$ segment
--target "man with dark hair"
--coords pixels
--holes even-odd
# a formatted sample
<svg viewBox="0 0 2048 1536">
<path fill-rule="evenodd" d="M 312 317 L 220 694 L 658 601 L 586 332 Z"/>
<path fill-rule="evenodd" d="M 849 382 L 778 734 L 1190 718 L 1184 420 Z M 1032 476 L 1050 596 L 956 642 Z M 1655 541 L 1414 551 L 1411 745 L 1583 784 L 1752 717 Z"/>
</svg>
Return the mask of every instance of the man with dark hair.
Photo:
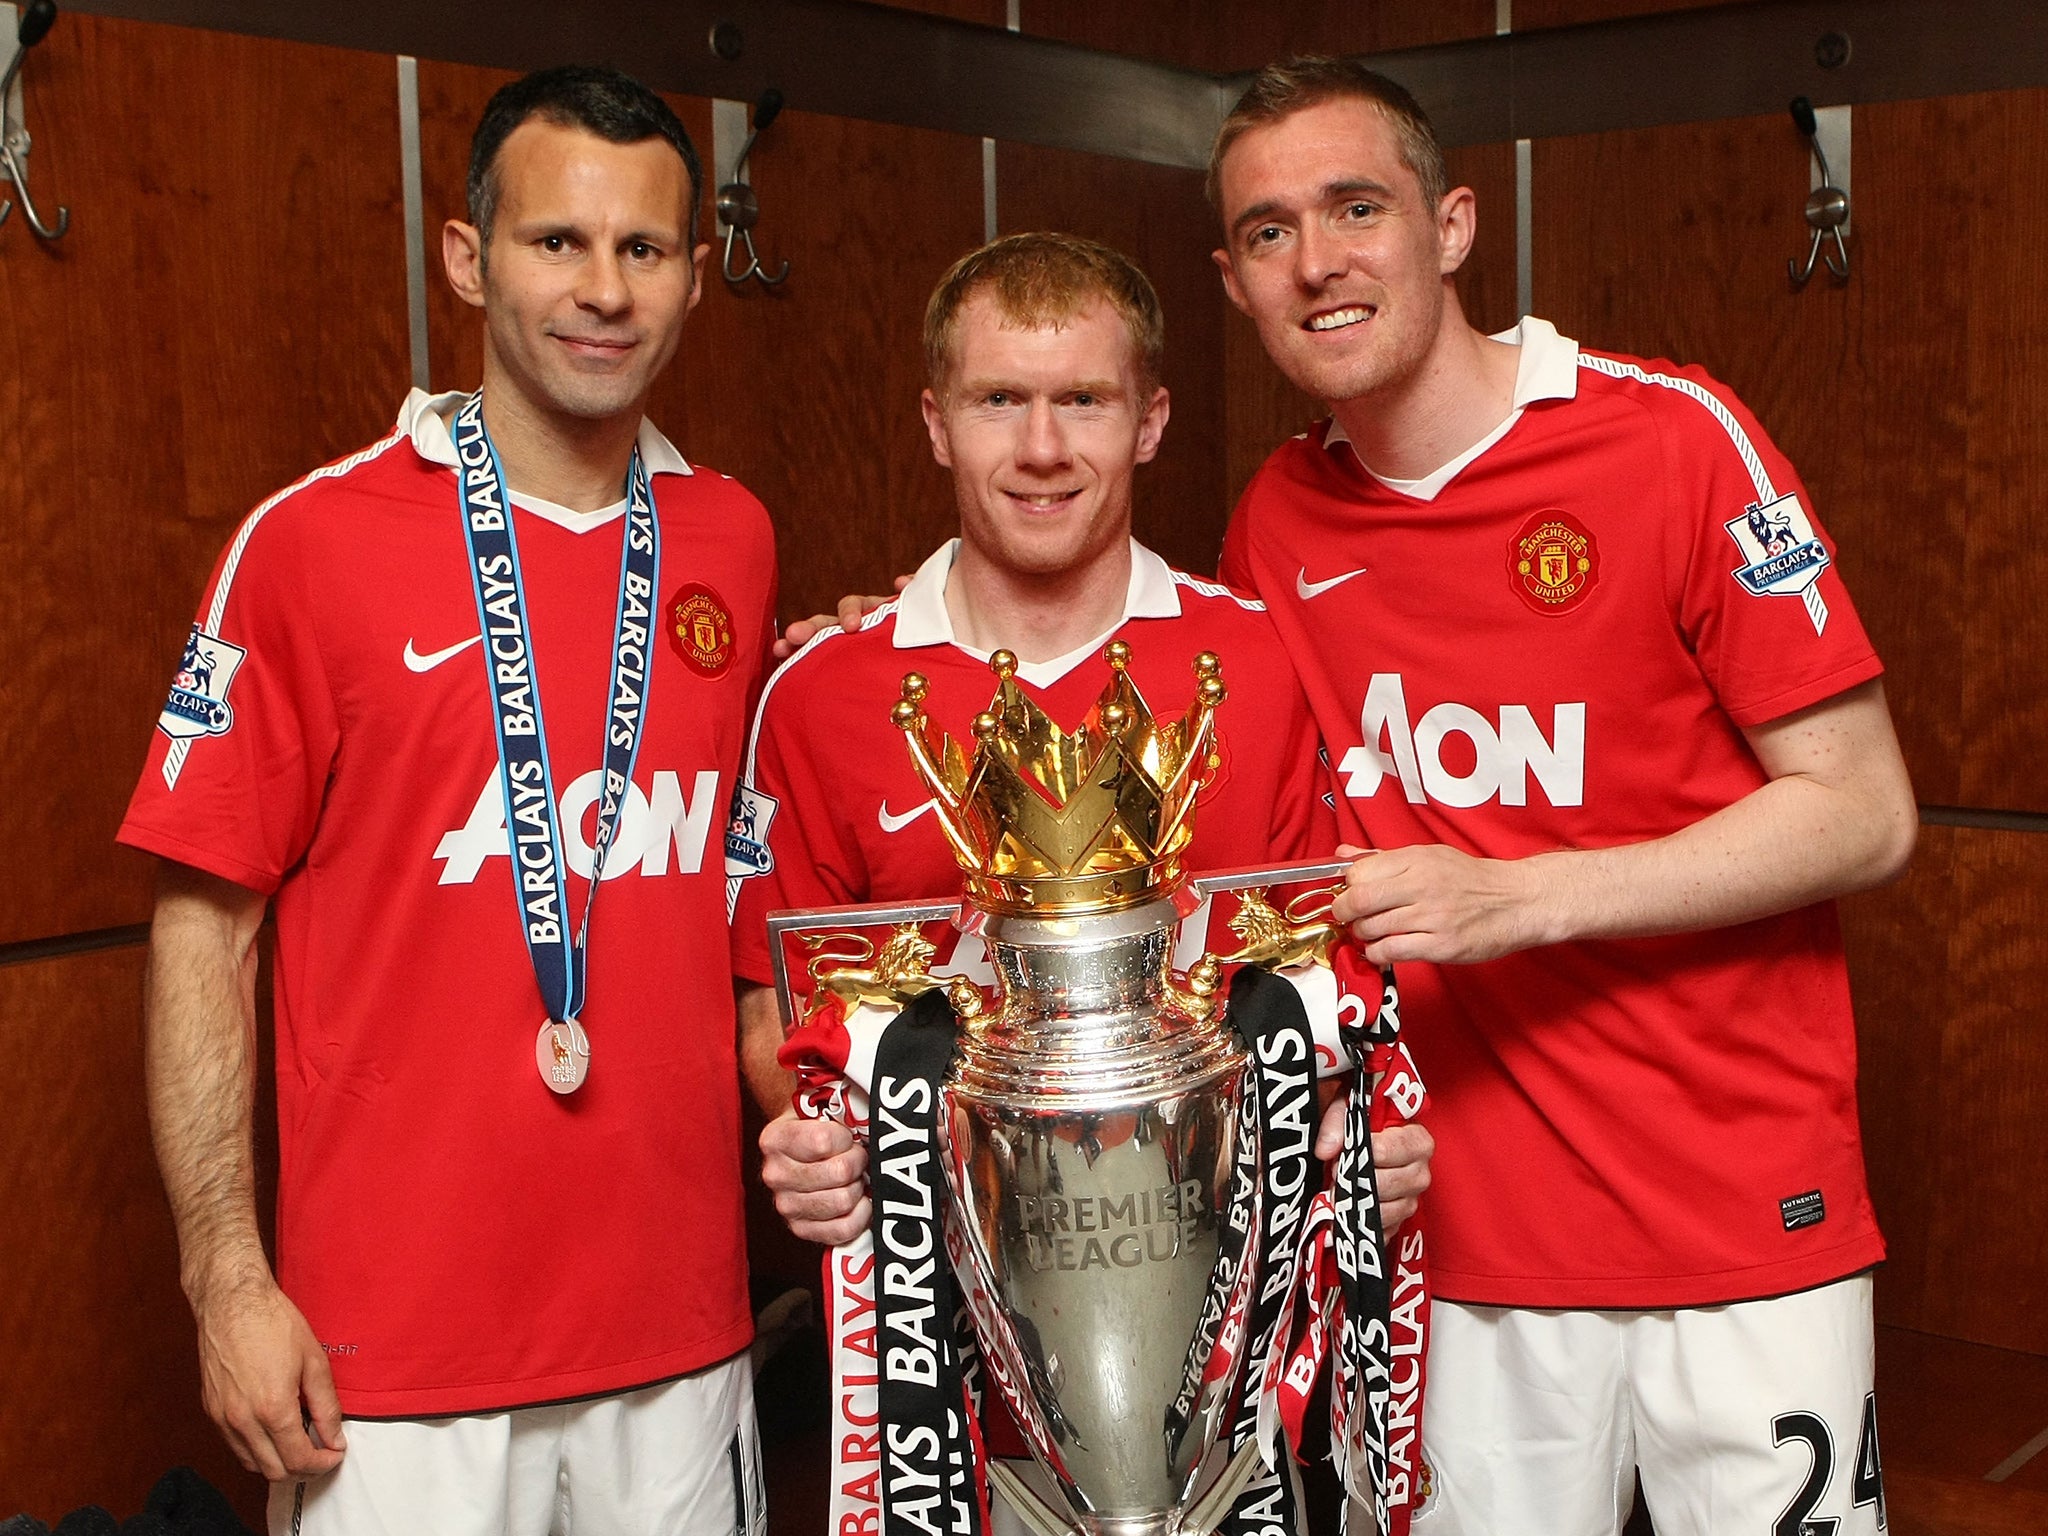
<svg viewBox="0 0 2048 1536">
<path fill-rule="evenodd" d="M 1359 853 L 1337 908 L 1372 958 L 1400 963 L 1413 1050 L 1431 1085 L 1439 1150 L 1430 1202 L 1436 1313 L 1423 1441 L 1430 1472 L 1417 1535 L 1618 1531 L 1639 1468 L 1659 1533 L 1879 1530 L 1884 1521 L 1871 1384 L 1870 1268 L 1883 1254 L 1864 1181 L 1856 1113 L 1854 1031 L 1833 896 L 1895 877 L 1914 845 L 1915 809 L 1870 648 L 1793 470 L 1730 391 L 1698 370 L 1584 350 L 1535 317 L 1491 339 L 1465 322 L 1452 281 L 1476 228 L 1472 191 L 1448 187 L 1428 123 L 1404 90 L 1346 60 L 1297 60 L 1261 73 L 1219 132 L 1211 172 L 1225 288 L 1290 381 L 1331 406 L 1333 418 L 1279 448 L 1245 492 L 1226 539 L 1223 576 L 1264 596 L 1307 688 L 1335 774 L 1340 825 Z"/>
<path fill-rule="evenodd" d="M 497 93 L 478 132 L 470 188 L 478 222 L 445 226 L 449 281 L 486 322 L 481 391 L 407 399 L 392 435 L 271 497 L 245 520 L 210 583 L 121 838 L 162 858 L 147 997 L 148 1099 L 199 1337 L 205 1404 L 241 1460 L 271 1480 L 273 1532 L 499 1534 L 761 1531 L 740 1189 L 736 1053 L 716 831 L 732 793 L 747 710 L 765 662 L 775 599 L 772 535 L 763 508 L 728 478 L 692 468 L 642 413 L 702 287 L 695 152 L 661 98 L 613 70 L 564 69 L 531 76 Z M 274 904 L 280 1166 L 276 1273 L 259 1240 L 251 1162 L 256 932 Z"/>
<path fill-rule="evenodd" d="M 513 130 L 530 120 L 581 129 L 612 144 L 635 144 L 658 138 L 669 144 L 681 158 L 689 181 L 687 228 L 696 230 L 702 199 L 702 168 L 695 146 L 675 114 L 657 94 L 615 70 L 603 67 L 568 65 L 537 72 L 513 82 L 494 93 L 474 133 L 466 185 L 468 222 L 482 233 L 487 247 L 500 189 L 499 152 Z"/>
</svg>

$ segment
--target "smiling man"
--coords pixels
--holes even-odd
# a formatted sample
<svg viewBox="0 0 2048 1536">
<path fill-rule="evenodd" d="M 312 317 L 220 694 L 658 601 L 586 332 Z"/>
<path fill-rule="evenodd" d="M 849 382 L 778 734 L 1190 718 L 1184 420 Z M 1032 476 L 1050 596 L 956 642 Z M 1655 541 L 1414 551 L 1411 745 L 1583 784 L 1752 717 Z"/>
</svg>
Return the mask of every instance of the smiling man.
<svg viewBox="0 0 2048 1536">
<path fill-rule="evenodd" d="M 1855 1097 L 1855 1037 L 1833 896 L 1896 876 L 1914 845 L 1914 806 L 1869 646 L 1793 470 L 1731 392 L 1698 370 L 1585 350 L 1536 318 L 1497 338 L 1466 323 L 1452 281 L 1476 229 L 1472 191 L 1450 186 L 1430 125 L 1403 89 L 1349 61 L 1307 58 L 1263 70 L 1221 128 L 1210 167 L 1224 285 L 1282 371 L 1333 415 L 1275 453 L 1244 494 L 1226 541 L 1224 577 L 1264 596 L 1308 690 L 1335 773 L 1340 826 L 1363 854 L 1337 907 L 1372 957 L 1402 962 L 1406 1024 L 1431 1087 L 1439 1152 L 1430 1214 L 1436 1313 L 1422 1449 L 1433 1470 L 1417 1536 L 1619 1531 L 1639 1466 L 1659 1536 L 1766 1530 L 1875 1533 L 1884 1523 L 1873 1401 L 1869 1270 L 1883 1252 L 1864 1182 Z"/>
<path fill-rule="evenodd" d="M 1333 834 L 1309 713 L 1261 605 L 1174 569 L 1130 537 L 1134 471 L 1155 456 L 1169 415 L 1162 314 L 1149 280 L 1119 252 L 1066 234 L 1032 233 L 1006 237 L 964 257 L 940 280 L 926 311 L 924 416 L 937 462 L 951 471 L 962 531 L 925 561 L 901 595 L 846 629 L 827 628 L 777 671 L 764 692 L 748 753 L 743 801 L 751 806 L 760 860 L 735 868 L 734 965 L 742 984 L 742 1064 L 767 1113 L 786 1110 L 793 1080 L 775 1061 L 782 1038 L 763 919 L 770 911 L 869 901 L 936 899 L 958 894 L 961 874 L 889 715 L 905 673 L 925 676 L 929 718 L 960 740 L 993 692 L 989 655 L 1006 648 L 1018 658 L 1016 681 L 1052 719 L 1072 728 L 1093 708 L 1106 679 L 1099 655 L 1112 638 L 1131 646 L 1130 675 L 1157 716 L 1184 714 L 1196 688 L 1190 661 L 1204 649 L 1220 656 L 1231 695 L 1221 723 L 1222 762 L 1198 806 L 1198 850 L 1204 867 L 1222 869 L 1327 855 Z M 863 1152 L 839 1123 L 780 1114 L 763 1133 L 764 1178 L 794 1232 L 815 1242 L 844 1242 L 867 1224 Z M 1410 1124 L 1374 1136 L 1387 1223 L 1405 1220 L 1428 1181 L 1429 1133 Z M 1323 1128 L 1325 1156 L 1341 1141 L 1340 1102 Z"/>
<path fill-rule="evenodd" d="M 692 468 L 642 413 L 701 290 L 698 159 L 659 97 L 614 71 L 567 67 L 520 79 L 494 95 L 473 138 L 468 217 L 445 228 L 447 275 L 486 328 L 480 393 L 408 398 L 392 435 L 274 495 L 245 520 L 209 584 L 121 838 L 163 859 L 150 962 L 146 1040 L 152 1122 L 198 1332 L 206 1407 L 246 1466 L 272 1480 L 271 1529 L 345 1536 L 758 1531 L 762 1526 L 752 1427 L 735 1051 L 721 868 L 710 843 L 733 788 L 748 706 L 765 662 L 774 597 L 773 539 L 763 508 L 729 479 Z M 257 931 L 274 909 L 280 1173 L 275 1271 L 259 1240 L 251 1149 Z"/>
<path fill-rule="evenodd" d="M 849 1241 L 869 1223 L 865 1151 L 840 1121 L 800 1118 L 789 1108 L 793 1079 L 776 1061 L 783 1036 L 765 927 L 768 912 L 862 902 L 957 897 L 962 874 L 890 713 L 906 672 L 925 677 L 927 718 L 962 742 L 996 687 L 988 659 L 1000 648 L 1016 656 L 1015 682 L 1054 721 L 1071 730 L 1095 707 L 1108 676 L 1100 655 L 1112 638 L 1130 646 L 1129 675 L 1157 717 L 1185 715 L 1197 685 L 1191 662 L 1203 650 L 1220 656 L 1229 697 L 1219 717 L 1221 760 L 1197 804 L 1195 850 L 1203 868 L 1225 869 L 1328 856 L 1334 836 L 1310 715 L 1262 606 L 1173 568 L 1130 537 L 1134 472 L 1156 455 L 1170 410 L 1162 382 L 1163 320 L 1153 286 L 1125 256 L 1064 233 L 1010 235 L 964 257 L 939 282 L 926 309 L 924 418 L 937 462 L 951 472 L 961 531 L 926 560 L 899 596 L 845 628 L 827 627 L 773 674 L 760 703 L 740 797 L 752 856 L 734 863 L 734 951 L 746 1076 L 770 1121 L 761 1136 L 764 1181 L 796 1235 L 827 1244 Z M 1411 1216 L 1428 1181 L 1429 1132 L 1398 1123 L 1372 1136 L 1383 1218 L 1389 1231 Z M 1319 1132 L 1317 1154 L 1331 1158 L 1341 1144 L 1343 1100 L 1334 1100 Z M 942 955 L 934 970 L 950 975 L 980 957 L 978 939 L 967 957 Z M 1013 1431 L 994 1425 L 997 1454 L 1024 1455 Z"/>
</svg>

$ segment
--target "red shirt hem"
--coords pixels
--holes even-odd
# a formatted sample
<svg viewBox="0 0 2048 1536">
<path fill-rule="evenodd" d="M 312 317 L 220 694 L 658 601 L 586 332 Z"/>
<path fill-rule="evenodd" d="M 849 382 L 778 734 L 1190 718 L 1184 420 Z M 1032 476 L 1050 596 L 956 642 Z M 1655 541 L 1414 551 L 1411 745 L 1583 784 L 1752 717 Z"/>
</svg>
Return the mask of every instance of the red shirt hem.
<svg viewBox="0 0 2048 1536">
<path fill-rule="evenodd" d="M 1431 1274 L 1433 1296 L 1463 1305 L 1561 1310 L 1682 1310 L 1734 1304 L 1790 1294 L 1837 1281 L 1874 1266 L 1885 1257 L 1882 1235 L 1873 1230 L 1835 1247 L 1777 1263 L 1695 1275 L 1642 1277 L 1513 1277 L 1465 1273 L 1444 1267 L 1432 1253 Z"/>
<path fill-rule="evenodd" d="M 421 1419 L 496 1412 L 634 1390 L 719 1363 L 751 1344 L 755 1333 L 751 1317 L 738 1324 L 686 1348 L 605 1366 L 507 1381 L 392 1388 L 377 1390 L 336 1386 L 344 1416 L 375 1419 Z"/>
</svg>

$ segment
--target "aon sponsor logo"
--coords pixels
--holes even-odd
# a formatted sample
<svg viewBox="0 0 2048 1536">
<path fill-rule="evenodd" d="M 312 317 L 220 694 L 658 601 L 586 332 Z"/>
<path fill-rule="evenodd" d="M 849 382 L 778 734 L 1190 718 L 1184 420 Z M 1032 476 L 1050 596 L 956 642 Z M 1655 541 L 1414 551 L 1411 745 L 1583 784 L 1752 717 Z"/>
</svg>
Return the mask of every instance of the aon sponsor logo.
<svg viewBox="0 0 2048 1536">
<path fill-rule="evenodd" d="M 1411 725 L 1400 673 L 1374 674 L 1361 710 L 1361 744 L 1347 751 L 1338 764 L 1347 796 L 1370 799 L 1388 778 L 1397 780 L 1408 802 L 1471 808 L 1496 798 L 1504 806 L 1526 806 L 1532 777 L 1552 807 L 1583 805 L 1586 706 L 1583 701 L 1555 704 L 1547 736 L 1528 705 L 1503 704 L 1495 720 L 1468 705 L 1448 701 L 1437 704 Z M 1444 752 L 1446 740 L 1455 735 L 1469 744 Z"/>
<path fill-rule="evenodd" d="M 650 791 L 629 783 L 603 878 L 609 882 L 636 868 L 643 877 L 700 871 L 707 839 L 720 814 L 717 771 L 699 770 L 687 796 L 678 772 L 660 769 L 652 775 Z M 488 858 L 510 856 L 499 773 L 490 772 L 464 825 L 443 834 L 433 856 L 445 861 L 438 884 L 468 883 L 474 881 Z M 558 821 L 567 867 L 588 880 L 595 858 L 589 839 L 594 834 L 602 771 L 593 769 L 571 782 L 561 796 Z"/>
</svg>

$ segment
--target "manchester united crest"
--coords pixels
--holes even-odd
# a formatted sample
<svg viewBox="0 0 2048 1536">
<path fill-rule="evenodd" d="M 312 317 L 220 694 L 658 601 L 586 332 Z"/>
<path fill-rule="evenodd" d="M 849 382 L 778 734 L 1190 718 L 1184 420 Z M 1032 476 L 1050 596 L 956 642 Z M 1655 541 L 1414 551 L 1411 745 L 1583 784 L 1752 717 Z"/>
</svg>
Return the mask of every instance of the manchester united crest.
<svg viewBox="0 0 2048 1536">
<path fill-rule="evenodd" d="M 1593 535 L 1578 519 L 1559 509 L 1546 509 L 1531 516 L 1509 544 L 1507 554 L 1508 575 L 1516 593 L 1535 611 L 1546 616 L 1560 616 L 1581 605 L 1598 581 L 1599 556 Z"/>
<path fill-rule="evenodd" d="M 731 615 L 721 598 L 706 585 L 691 583 L 680 587 L 670 600 L 664 613 L 670 641 L 677 655 L 703 677 L 717 677 L 725 671 L 733 654 L 734 639 Z"/>
</svg>

